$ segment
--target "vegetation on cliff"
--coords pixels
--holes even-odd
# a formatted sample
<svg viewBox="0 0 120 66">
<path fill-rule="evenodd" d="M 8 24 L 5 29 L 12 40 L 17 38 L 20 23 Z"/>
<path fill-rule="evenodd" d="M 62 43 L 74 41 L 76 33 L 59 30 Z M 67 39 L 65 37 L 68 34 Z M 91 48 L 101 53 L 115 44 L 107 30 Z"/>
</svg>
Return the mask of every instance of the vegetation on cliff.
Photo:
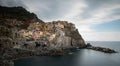
<svg viewBox="0 0 120 66">
<path fill-rule="evenodd" d="M 0 18 L 9 19 L 16 19 L 20 21 L 32 20 L 32 19 L 36 20 L 35 19 L 42 22 L 42 20 L 39 20 L 35 14 L 33 13 L 28 12 L 27 10 L 22 7 L 6 7 L 0 6 Z"/>
</svg>

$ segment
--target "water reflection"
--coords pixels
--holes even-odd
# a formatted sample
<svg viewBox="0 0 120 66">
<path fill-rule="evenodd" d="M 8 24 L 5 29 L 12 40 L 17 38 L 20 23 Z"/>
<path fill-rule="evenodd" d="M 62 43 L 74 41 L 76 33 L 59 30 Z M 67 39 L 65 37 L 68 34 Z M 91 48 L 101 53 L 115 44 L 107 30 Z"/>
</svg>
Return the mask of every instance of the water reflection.
<svg viewBox="0 0 120 66">
<path fill-rule="evenodd" d="M 49 66 L 47 65 L 52 66 L 118 66 L 120 65 L 119 60 L 120 62 L 120 58 L 119 58 L 117 54 L 116 56 L 118 57 L 113 57 L 113 55 L 105 54 L 100 52 L 89 50 L 81 50 L 76 52 L 72 55 L 58 56 L 49 56 L 35 57 L 30 58 L 22 60 L 16 61 L 16 62 L 15 66 Z"/>
<path fill-rule="evenodd" d="M 78 50 L 73 53 L 73 54 L 61 56 L 44 56 L 36 57 L 28 58 L 23 60 L 19 60 L 15 62 L 15 66 L 120 66 L 120 53 L 112 54 L 106 54 L 101 52 L 93 51 L 94 50 L 80 49 L 82 50 Z M 120 50 L 120 41 L 118 44 L 113 44 L 112 45 L 110 44 L 106 46 L 114 48 L 118 51 Z M 103 45 L 101 46 L 105 46 L 107 45 Z"/>
</svg>

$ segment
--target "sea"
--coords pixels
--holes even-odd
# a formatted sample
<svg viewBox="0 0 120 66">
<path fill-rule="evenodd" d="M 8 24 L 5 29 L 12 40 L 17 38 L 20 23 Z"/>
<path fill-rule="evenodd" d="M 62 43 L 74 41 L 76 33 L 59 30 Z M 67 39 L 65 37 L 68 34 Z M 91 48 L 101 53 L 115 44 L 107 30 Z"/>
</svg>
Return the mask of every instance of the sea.
<svg viewBox="0 0 120 66">
<path fill-rule="evenodd" d="M 116 50 L 118 53 L 109 54 L 97 51 L 85 49 L 78 49 L 73 52 L 75 53 L 68 54 L 61 56 L 36 56 L 28 58 L 15 61 L 15 65 L 13 66 L 120 66 L 120 42 L 116 41 L 86 41 L 86 43 L 90 43 L 94 46 L 97 46 L 109 48 Z"/>
</svg>

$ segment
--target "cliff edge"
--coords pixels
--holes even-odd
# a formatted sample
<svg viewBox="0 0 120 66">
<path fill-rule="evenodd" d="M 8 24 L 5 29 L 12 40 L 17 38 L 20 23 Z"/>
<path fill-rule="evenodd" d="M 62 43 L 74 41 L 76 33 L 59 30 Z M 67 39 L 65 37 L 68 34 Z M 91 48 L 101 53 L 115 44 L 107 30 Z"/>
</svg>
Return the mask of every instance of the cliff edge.
<svg viewBox="0 0 120 66">
<path fill-rule="evenodd" d="M 24 29 L 23 29 L 19 31 L 20 35 L 26 39 L 33 42 L 33 44 L 35 40 L 35 44 L 34 48 L 36 47 L 40 47 L 44 45 L 44 47 L 50 48 L 53 49 L 60 49 L 73 48 L 77 48 L 77 47 L 81 48 L 85 46 L 85 43 L 83 39 L 79 33 L 77 29 L 74 24 L 70 23 L 69 23 L 66 21 L 52 21 L 54 22 L 50 22 L 42 23 L 42 24 L 38 22 L 33 23 L 32 22 L 26 30 Z M 28 46 L 31 44 L 27 43 L 27 47 Z"/>
<path fill-rule="evenodd" d="M 37 17 L 34 13 L 30 13 L 30 12 L 21 7 L 6 7 L 0 6 L 0 66 L 14 66 L 13 60 L 25 57 L 36 55 L 59 55 L 63 54 L 63 50 L 65 49 L 74 48 L 81 48 L 85 47 L 85 43 L 83 38 L 82 37 L 79 33 L 77 29 L 74 24 L 70 23 L 66 21 L 61 21 L 45 22 L 37 18 Z"/>
<path fill-rule="evenodd" d="M 45 22 L 41 21 L 43 20 L 38 19 L 36 15 L 34 13 L 30 13 L 30 12 L 21 7 L 6 7 L 0 6 L 0 22 L 1 30 L 0 28 L 1 34 L 0 32 L 1 41 L 2 45 L 1 46 L 4 44 L 5 45 L 3 40 L 2 42 L 2 39 L 3 37 L 10 38 L 11 44 L 15 49 L 17 47 L 21 48 L 29 47 L 29 48 L 30 49 L 36 49 L 36 47 L 39 48 L 48 47 L 46 48 L 54 49 L 52 48 L 56 49 L 63 48 L 61 49 L 70 48 L 74 48 L 79 47 L 81 48 L 85 46 L 85 43 L 82 37 L 79 33 L 77 29 L 74 24 L 70 23 L 66 21 L 61 21 Z M 31 47 L 32 45 L 32 48 L 30 48 Z M 4 31 L 3 29 L 4 27 Z M 28 49 L 28 48 L 25 48 L 27 49 Z"/>
</svg>

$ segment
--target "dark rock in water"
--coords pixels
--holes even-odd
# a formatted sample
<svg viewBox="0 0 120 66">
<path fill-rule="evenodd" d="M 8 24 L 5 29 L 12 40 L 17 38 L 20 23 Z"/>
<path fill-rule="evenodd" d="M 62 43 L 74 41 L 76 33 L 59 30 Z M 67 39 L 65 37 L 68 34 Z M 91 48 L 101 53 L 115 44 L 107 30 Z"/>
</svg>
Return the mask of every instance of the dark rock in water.
<svg viewBox="0 0 120 66">
<path fill-rule="evenodd" d="M 90 49 L 102 52 L 107 53 L 118 53 L 114 50 L 109 48 L 98 47 L 92 46 L 89 42 L 86 46 L 87 49 Z"/>
<path fill-rule="evenodd" d="M 86 47 L 91 47 L 93 46 L 89 43 L 87 43 Z"/>
</svg>

